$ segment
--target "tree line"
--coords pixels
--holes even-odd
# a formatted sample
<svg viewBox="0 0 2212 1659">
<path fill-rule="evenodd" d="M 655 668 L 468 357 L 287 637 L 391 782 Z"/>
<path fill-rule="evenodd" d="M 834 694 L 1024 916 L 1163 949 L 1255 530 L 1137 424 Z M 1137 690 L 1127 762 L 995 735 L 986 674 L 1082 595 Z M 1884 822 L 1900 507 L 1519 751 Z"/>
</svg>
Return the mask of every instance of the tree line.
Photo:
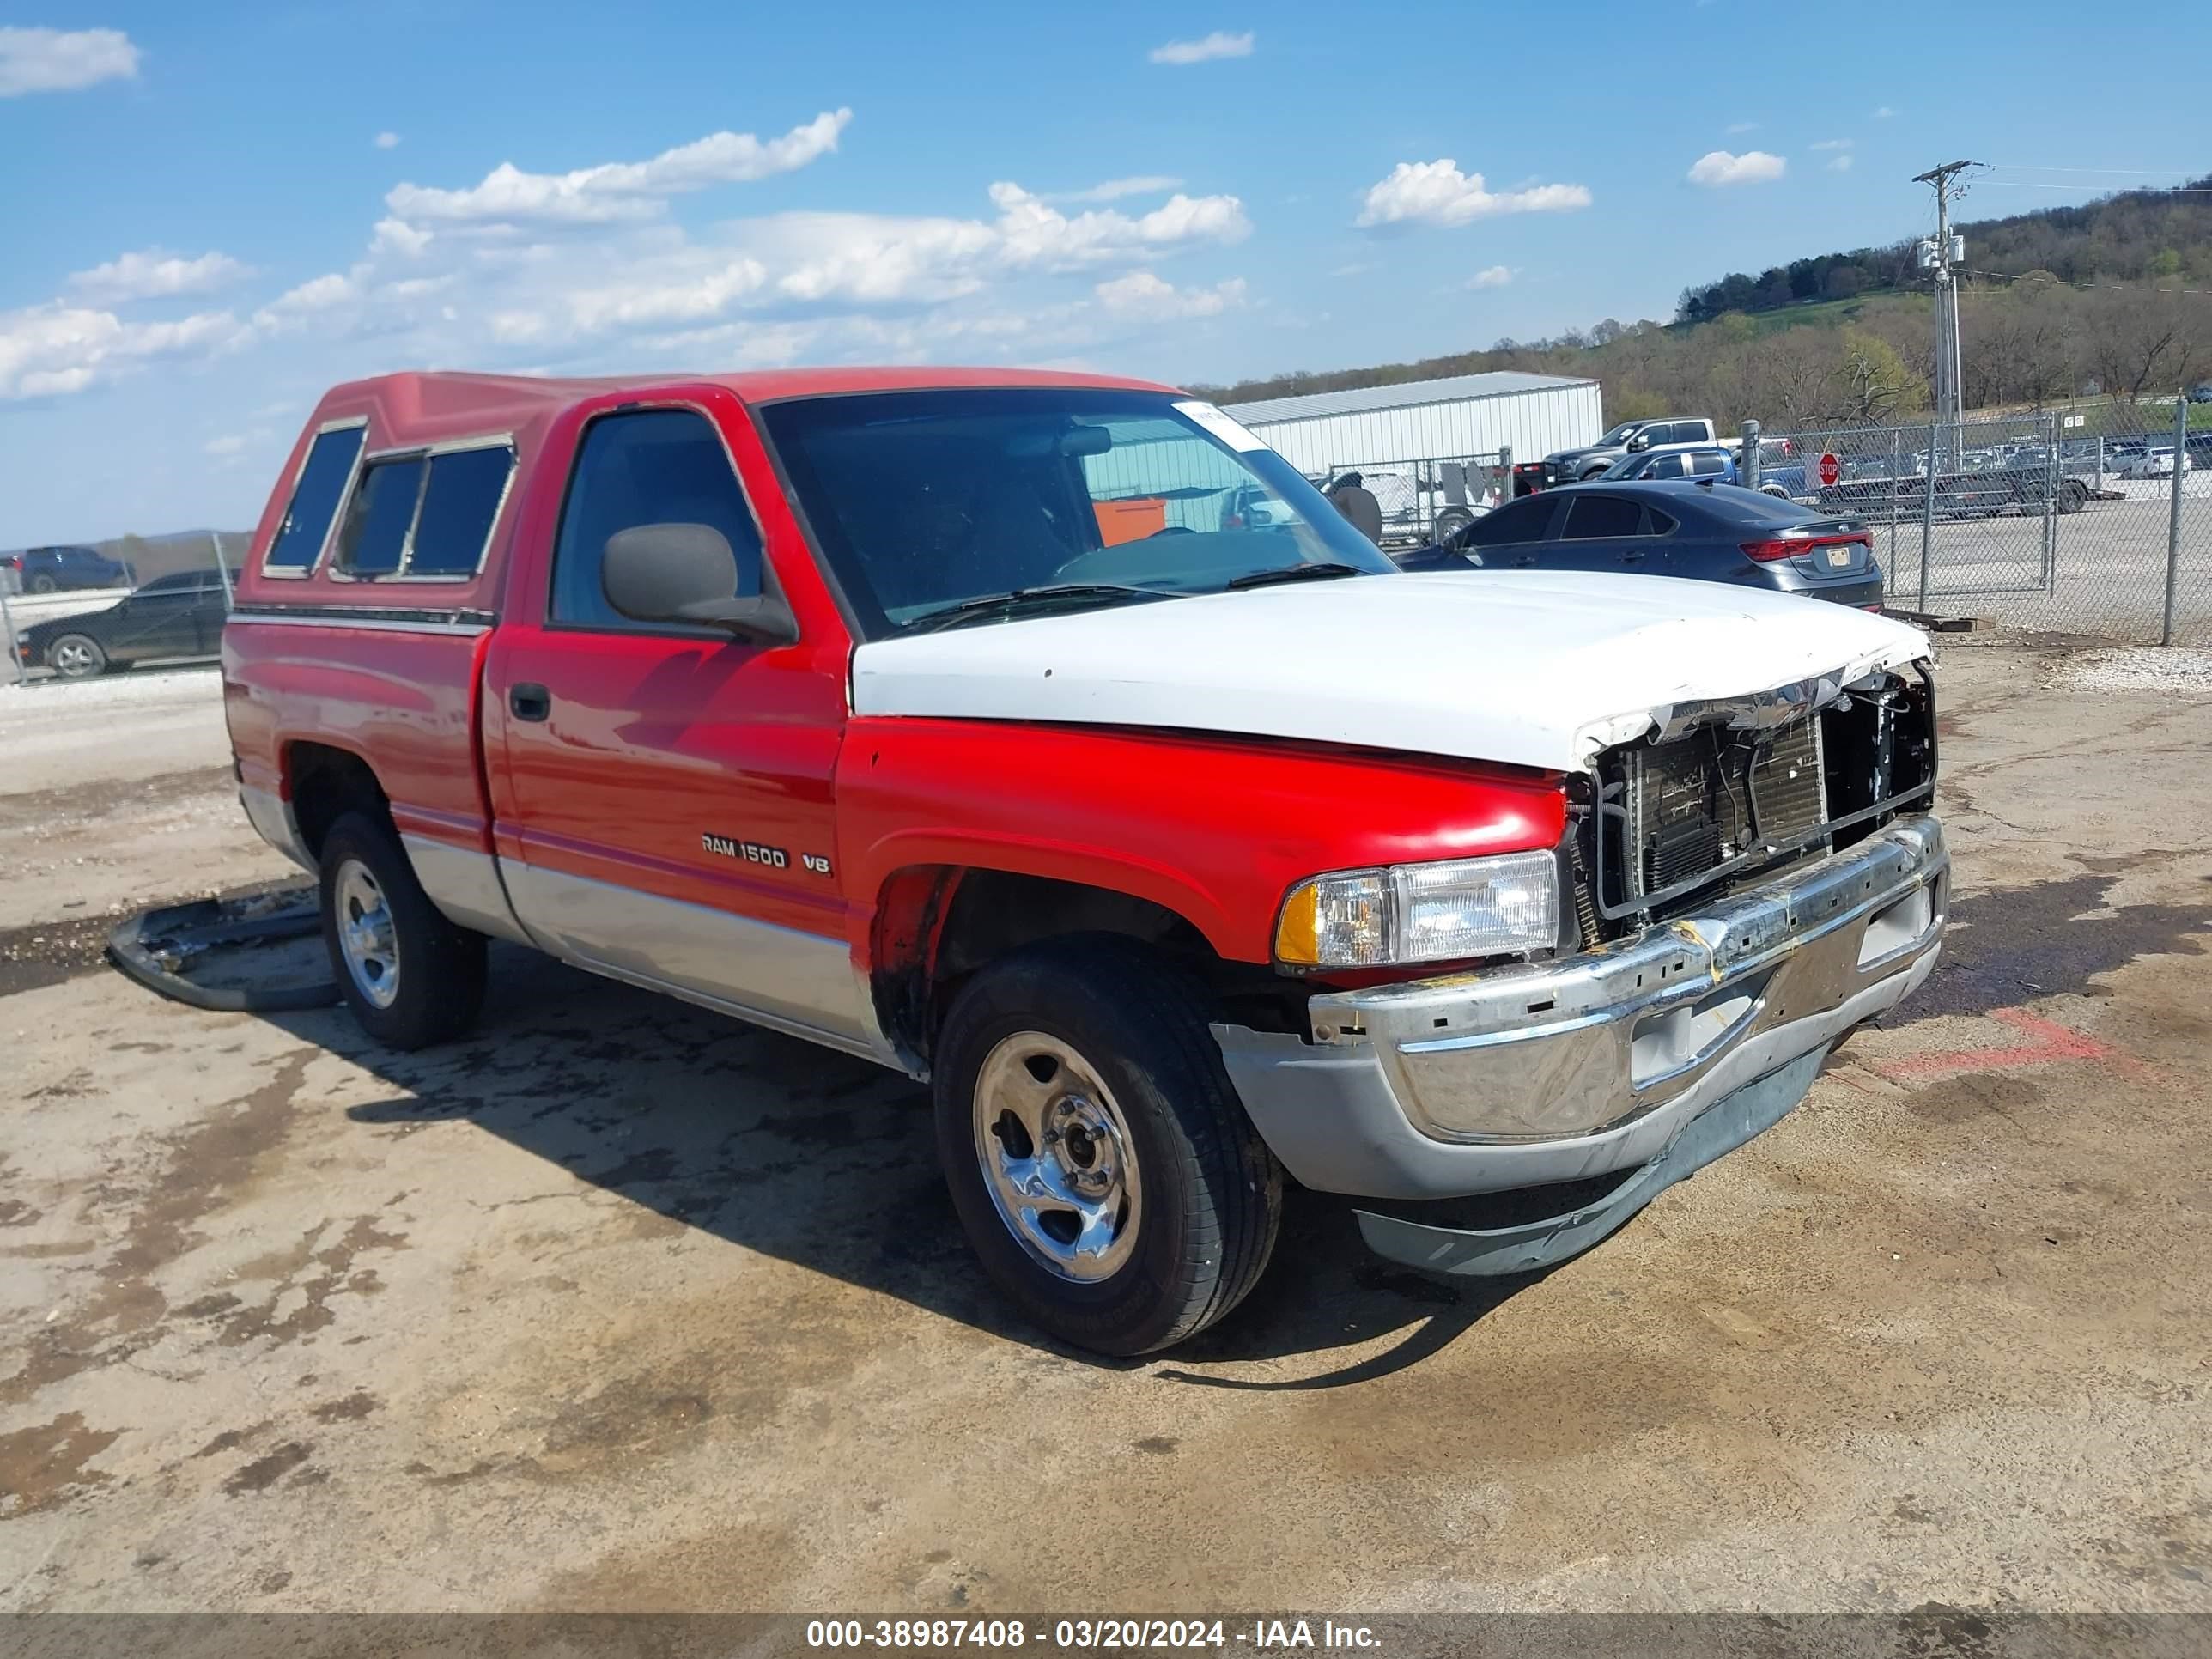
<svg viewBox="0 0 2212 1659">
<path fill-rule="evenodd" d="M 1962 222 L 1956 228 L 1966 240 L 1968 270 L 2008 278 L 2042 270 L 2066 283 L 2155 282 L 2193 278 L 2212 283 L 2212 196 L 2133 190 L 2077 206 L 2039 209 L 1999 218 Z M 1827 253 L 1770 268 L 1757 276 L 1738 271 L 1682 291 L 1674 320 L 1692 324 L 1712 321 L 1731 312 L 1760 314 L 1811 301 L 1843 300 L 1923 287 L 1916 239 L 1881 246 Z M 2212 175 L 2187 188 L 2212 191 Z"/>
</svg>

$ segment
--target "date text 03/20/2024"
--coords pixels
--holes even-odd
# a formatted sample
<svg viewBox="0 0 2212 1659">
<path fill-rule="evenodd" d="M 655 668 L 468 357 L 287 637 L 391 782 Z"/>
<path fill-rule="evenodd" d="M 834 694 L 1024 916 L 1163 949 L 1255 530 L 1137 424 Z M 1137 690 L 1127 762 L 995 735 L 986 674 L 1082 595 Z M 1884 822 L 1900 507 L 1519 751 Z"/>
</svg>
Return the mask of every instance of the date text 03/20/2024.
<svg viewBox="0 0 2212 1659">
<path fill-rule="evenodd" d="M 1380 1641 L 1367 1626 L 1340 1626 L 1328 1620 L 1255 1620 L 1242 1624 L 1222 1620 L 1060 1619 L 1048 1626 L 1018 1620 L 817 1620 L 808 1623 L 807 1646 L 818 1649 L 939 1649 L 968 1646 L 1007 1649 L 1031 1646 L 1066 1650 L 1239 1648 L 1255 1652 L 1316 1649 L 1373 1650 Z"/>
</svg>

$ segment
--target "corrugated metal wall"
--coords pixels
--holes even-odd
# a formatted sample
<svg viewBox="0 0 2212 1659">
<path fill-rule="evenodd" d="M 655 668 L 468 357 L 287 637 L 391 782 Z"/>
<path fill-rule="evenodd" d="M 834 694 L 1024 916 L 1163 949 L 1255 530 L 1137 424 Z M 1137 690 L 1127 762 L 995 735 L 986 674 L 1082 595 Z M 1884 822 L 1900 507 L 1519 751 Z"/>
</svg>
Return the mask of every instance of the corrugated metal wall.
<svg viewBox="0 0 2212 1659">
<path fill-rule="evenodd" d="M 1600 387 L 1591 384 L 1522 392 L 1492 397 L 1354 413 L 1317 416 L 1274 422 L 1247 422 L 1249 428 L 1309 476 L 1348 464 L 1462 457 L 1489 453 L 1509 445 L 1517 461 L 1593 441 L 1605 430 Z"/>
</svg>

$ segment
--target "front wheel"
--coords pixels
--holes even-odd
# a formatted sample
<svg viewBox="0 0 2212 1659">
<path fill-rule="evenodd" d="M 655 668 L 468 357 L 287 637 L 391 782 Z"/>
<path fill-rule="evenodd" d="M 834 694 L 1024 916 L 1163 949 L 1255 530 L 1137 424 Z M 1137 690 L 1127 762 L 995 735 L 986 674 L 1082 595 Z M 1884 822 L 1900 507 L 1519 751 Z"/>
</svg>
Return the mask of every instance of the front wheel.
<svg viewBox="0 0 2212 1659">
<path fill-rule="evenodd" d="M 56 579 L 49 574 L 41 574 L 33 578 L 28 590 L 33 594 L 48 595 L 57 592 L 58 586 Z"/>
<path fill-rule="evenodd" d="M 362 813 L 341 816 L 326 834 L 321 852 L 320 895 L 325 937 L 335 978 L 357 1019 L 369 1036 L 388 1047 L 410 1051 L 457 1036 L 474 1021 L 483 996 L 486 973 L 484 938 L 449 922 L 424 894 L 404 848 L 387 827 Z"/>
<path fill-rule="evenodd" d="M 988 1275 L 1035 1324 L 1072 1345 L 1114 1356 L 1139 1355 L 1180 1341 L 1223 1318 L 1256 1285 L 1272 1253 L 1282 1209 L 1282 1171 L 1244 1114 L 1206 1024 L 1207 994 L 1195 978 L 1132 939 L 1090 935 L 1027 948 L 979 972 L 956 998 L 938 1042 L 933 1082 L 939 1150 L 957 1213 Z"/>
<path fill-rule="evenodd" d="M 98 676 L 110 665 L 103 647 L 92 637 L 78 633 L 64 634 L 52 641 L 46 653 L 47 665 L 64 678 L 76 679 Z"/>
<path fill-rule="evenodd" d="M 1444 511 L 1437 515 L 1432 529 L 1432 541 L 1438 545 L 1448 544 L 1451 538 L 1465 530 L 1474 522 L 1474 514 L 1457 511 Z"/>
</svg>

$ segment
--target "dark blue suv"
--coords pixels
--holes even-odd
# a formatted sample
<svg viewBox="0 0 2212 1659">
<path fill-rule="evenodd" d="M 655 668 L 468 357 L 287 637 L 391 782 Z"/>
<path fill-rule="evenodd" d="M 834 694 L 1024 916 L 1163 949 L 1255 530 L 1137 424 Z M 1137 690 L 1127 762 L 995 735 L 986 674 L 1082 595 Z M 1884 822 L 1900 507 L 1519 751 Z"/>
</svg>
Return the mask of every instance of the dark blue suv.
<svg viewBox="0 0 2212 1659">
<path fill-rule="evenodd" d="M 67 590 L 131 586 L 133 574 L 127 565 L 86 546 L 70 545 L 34 548 L 0 556 L 0 572 L 12 572 L 15 580 L 6 583 L 14 591 L 33 593 L 48 593 Z"/>
</svg>

